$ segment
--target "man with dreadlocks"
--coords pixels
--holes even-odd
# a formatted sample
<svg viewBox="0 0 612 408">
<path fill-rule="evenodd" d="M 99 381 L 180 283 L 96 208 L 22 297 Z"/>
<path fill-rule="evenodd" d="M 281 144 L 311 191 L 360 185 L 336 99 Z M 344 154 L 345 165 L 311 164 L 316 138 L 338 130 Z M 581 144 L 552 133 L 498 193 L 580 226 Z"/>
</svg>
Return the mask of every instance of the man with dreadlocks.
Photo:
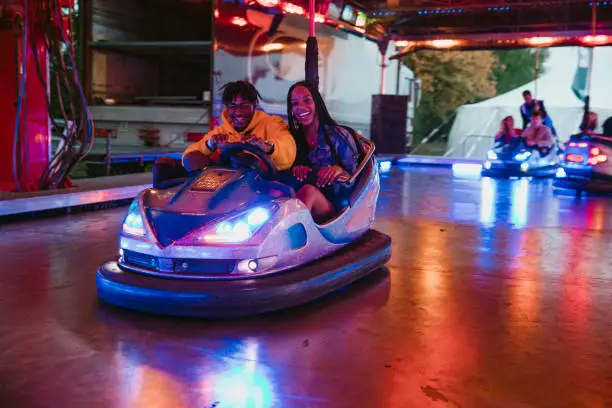
<svg viewBox="0 0 612 408">
<path fill-rule="evenodd" d="M 227 84 L 223 87 L 222 101 L 225 106 L 222 116 L 222 124 L 210 132 L 199 141 L 189 146 L 183 154 L 183 164 L 188 171 L 196 170 L 202 167 L 203 159 L 230 143 L 248 143 L 260 149 L 269 156 L 273 164 L 281 171 L 290 169 L 296 157 L 296 145 L 287 125 L 281 117 L 269 115 L 262 111 L 257 109 L 258 102 L 261 98 L 260 94 L 252 84 L 246 81 L 235 81 Z"/>
<path fill-rule="evenodd" d="M 260 149 L 269 156 L 271 161 L 279 171 L 291 169 L 296 156 L 296 145 L 287 125 L 281 117 L 269 115 L 257 108 L 261 96 L 254 86 L 246 81 L 237 81 L 228 83 L 221 88 L 222 94 L 222 101 L 225 107 L 222 113 L 222 124 L 209 132 L 199 141 L 189 146 L 183 153 L 181 166 L 179 162 L 169 158 L 160 158 L 155 164 L 153 171 L 153 184 L 156 186 L 169 179 L 178 178 L 187 176 L 187 172 L 198 170 L 213 163 L 211 156 L 222 149 L 226 145 L 232 143 L 248 143 Z"/>
</svg>

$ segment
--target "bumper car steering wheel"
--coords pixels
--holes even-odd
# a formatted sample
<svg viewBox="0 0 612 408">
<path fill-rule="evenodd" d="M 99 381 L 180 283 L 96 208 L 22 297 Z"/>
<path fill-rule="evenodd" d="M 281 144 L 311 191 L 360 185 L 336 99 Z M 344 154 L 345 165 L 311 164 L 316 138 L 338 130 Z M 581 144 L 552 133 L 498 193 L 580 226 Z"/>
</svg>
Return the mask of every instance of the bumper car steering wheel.
<svg viewBox="0 0 612 408">
<path fill-rule="evenodd" d="M 260 149 L 252 145 L 244 143 L 232 143 L 224 147 L 220 153 L 219 163 L 229 165 L 234 168 L 247 167 L 254 169 L 266 179 L 273 179 L 278 175 L 275 167 L 268 156 Z"/>
</svg>

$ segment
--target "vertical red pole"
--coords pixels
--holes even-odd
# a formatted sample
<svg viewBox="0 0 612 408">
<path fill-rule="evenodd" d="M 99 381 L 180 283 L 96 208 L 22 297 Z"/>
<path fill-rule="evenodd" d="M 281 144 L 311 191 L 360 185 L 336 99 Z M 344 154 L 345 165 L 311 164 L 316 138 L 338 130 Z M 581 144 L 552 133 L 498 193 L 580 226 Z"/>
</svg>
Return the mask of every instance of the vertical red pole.
<svg viewBox="0 0 612 408">
<path fill-rule="evenodd" d="M 23 190 L 36 190 L 41 176 L 49 160 L 50 146 L 49 120 L 46 103 L 47 91 L 36 71 L 36 59 L 39 64 L 42 80 L 47 83 L 47 55 L 42 36 L 36 24 L 29 24 L 30 28 L 28 36 L 33 39 L 35 46 L 31 48 L 31 42 L 28 38 L 25 56 L 23 54 L 23 33 L 17 27 L 0 29 L 0 52 L 4 57 L 0 59 L 0 131 L 0 191 L 13 191 L 17 189 L 14 174 L 14 164 L 20 177 L 19 184 Z M 21 117 L 18 124 L 19 150 L 14 152 L 15 127 L 17 115 L 17 104 L 21 98 Z M 29 2 L 28 22 L 32 23 L 35 0 L 24 0 Z M 26 82 L 20 99 L 21 81 L 25 72 Z"/>
<path fill-rule="evenodd" d="M 316 14 L 315 5 L 315 0 L 309 0 L 309 37 L 314 37 L 316 36 L 315 29 L 315 12 Z"/>
</svg>

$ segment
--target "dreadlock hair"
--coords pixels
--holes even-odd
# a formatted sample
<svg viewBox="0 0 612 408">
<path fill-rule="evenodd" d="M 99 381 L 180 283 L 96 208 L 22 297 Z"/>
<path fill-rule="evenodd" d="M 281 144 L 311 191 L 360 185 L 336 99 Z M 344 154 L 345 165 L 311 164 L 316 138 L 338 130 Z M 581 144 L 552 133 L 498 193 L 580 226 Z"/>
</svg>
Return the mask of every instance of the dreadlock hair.
<svg viewBox="0 0 612 408">
<path fill-rule="evenodd" d="M 248 81 L 241 80 L 239 81 L 228 82 L 219 89 L 222 93 L 222 101 L 224 105 L 228 105 L 232 103 L 236 96 L 240 96 L 251 103 L 257 105 L 258 101 L 262 99 L 261 96 L 255 87 Z"/>
</svg>

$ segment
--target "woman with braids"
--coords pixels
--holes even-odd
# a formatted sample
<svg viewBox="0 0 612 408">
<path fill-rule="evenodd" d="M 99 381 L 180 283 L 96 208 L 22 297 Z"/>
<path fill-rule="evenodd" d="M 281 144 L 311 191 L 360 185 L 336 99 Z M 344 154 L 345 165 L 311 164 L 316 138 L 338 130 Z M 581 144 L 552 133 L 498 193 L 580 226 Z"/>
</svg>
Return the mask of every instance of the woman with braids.
<svg viewBox="0 0 612 408">
<path fill-rule="evenodd" d="M 297 154 L 295 163 L 291 171 L 293 175 L 301 184 L 297 192 L 297 196 L 311 212 L 315 221 L 321 223 L 327 221 L 347 205 L 353 186 L 337 182 L 339 177 L 353 175 L 359 163 L 360 151 L 351 130 L 339 125 L 332 119 L 318 90 L 305 82 L 298 82 L 291 87 L 288 93 L 287 102 L 288 115 L 291 132 L 297 144 Z"/>
<path fill-rule="evenodd" d="M 256 108 L 261 97 L 253 85 L 246 81 L 236 81 L 228 83 L 221 88 L 222 94 L 222 101 L 225 106 L 222 116 L 222 124 L 208 133 L 199 141 L 189 146 L 183 154 L 182 161 L 184 168 L 175 160 L 168 158 L 162 158 L 156 162 L 153 171 L 153 184 L 157 185 L 169 179 L 184 177 L 190 172 L 201 169 L 211 163 L 211 155 L 231 143 L 248 143 L 260 149 L 269 156 L 271 161 L 279 171 L 290 169 L 294 161 L 296 153 L 296 144 L 282 117 L 270 115 Z"/>
</svg>

